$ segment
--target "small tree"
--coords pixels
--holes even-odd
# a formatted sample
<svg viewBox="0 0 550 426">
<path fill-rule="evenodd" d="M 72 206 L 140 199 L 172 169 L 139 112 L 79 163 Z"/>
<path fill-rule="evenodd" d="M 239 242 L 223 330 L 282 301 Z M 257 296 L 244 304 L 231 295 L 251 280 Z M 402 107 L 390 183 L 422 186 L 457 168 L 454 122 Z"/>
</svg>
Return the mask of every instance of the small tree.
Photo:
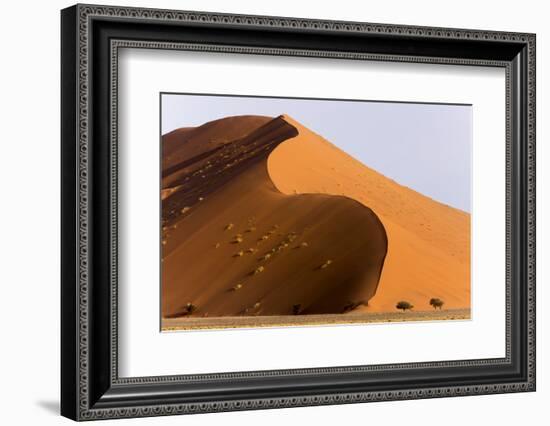
<svg viewBox="0 0 550 426">
<path fill-rule="evenodd" d="M 438 307 L 441 311 L 443 304 L 444 306 L 444 301 L 438 298 L 431 298 L 429 302 L 431 306 L 435 309 L 438 309 Z"/>
<path fill-rule="evenodd" d="M 403 310 L 404 313 L 407 310 L 411 310 L 414 306 L 408 302 L 406 301 L 401 301 L 397 303 L 396 308 L 402 310 Z"/>
<path fill-rule="evenodd" d="M 193 313 L 197 310 L 197 306 L 192 303 L 187 303 L 185 307 L 185 312 L 188 316 L 189 315 Z"/>
</svg>

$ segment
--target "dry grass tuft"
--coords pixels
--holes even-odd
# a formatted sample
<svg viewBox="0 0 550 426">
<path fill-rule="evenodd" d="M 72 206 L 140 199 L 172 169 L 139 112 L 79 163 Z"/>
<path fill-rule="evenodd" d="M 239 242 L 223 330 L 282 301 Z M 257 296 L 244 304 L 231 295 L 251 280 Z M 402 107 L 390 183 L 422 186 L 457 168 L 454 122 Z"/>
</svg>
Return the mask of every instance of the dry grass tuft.
<svg viewBox="0 0 550 426">
<path fill-rule="evenodd" d="M 321 269 L 325 269 L 326 268 L 332 264 L 332 260 L 329 259 L 323 263 L 320 267 Z"/>
</svg>

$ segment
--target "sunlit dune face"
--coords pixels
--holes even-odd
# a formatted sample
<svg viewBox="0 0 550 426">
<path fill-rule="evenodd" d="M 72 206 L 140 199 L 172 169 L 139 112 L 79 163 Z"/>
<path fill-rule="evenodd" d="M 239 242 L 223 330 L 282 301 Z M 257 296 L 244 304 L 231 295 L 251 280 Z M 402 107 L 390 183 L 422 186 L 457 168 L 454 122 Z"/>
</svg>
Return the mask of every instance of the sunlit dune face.
<svg viewBox="0 0 550 426">
<path fill-rule="evenodd" d="M 428 301 L 435 296 L 444 299 L 446 308 L 461 309 L 470 307 L 470 214 L 437 202 L 382 175 L 358 161 L 290 117 L 284 119 L 298 129 L 299 135 L 280 144 L 268 158 L 268 169 L 271 178 L 278 190 L 287 194 L 323 193 L 345 196 L 355 200 L 372 209 L 380 219 L 388 235 L 388 251 L 377 294 L 369 301 L 368 312 L 394 311 L 396 302 L 402 299 L 408 300 L 420 310 L 432 309 Z"/>
</svg>

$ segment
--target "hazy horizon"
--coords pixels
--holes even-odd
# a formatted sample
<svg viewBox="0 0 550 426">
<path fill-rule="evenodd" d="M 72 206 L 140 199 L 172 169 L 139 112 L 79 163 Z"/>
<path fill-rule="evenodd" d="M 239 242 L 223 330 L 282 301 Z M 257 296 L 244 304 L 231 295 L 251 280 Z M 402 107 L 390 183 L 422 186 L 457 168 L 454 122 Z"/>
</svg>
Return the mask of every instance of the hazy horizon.
<svg viewBox="0 0 550 426">
<path fill-rule="evenodd" d="M 306 99 L 174 94 L 161 94 L 161 135 L 182 127 L 195 127 L 222 117 L 244 115 L 261 115 L 275 117 L 282 114 L 288 115 L 368 166 L 401 184 L 443 203 L 467 212 L 471 211 L 472 105 L 460 105 L 384 102 L 376 101 L 350 101 Z"/>
</svg>

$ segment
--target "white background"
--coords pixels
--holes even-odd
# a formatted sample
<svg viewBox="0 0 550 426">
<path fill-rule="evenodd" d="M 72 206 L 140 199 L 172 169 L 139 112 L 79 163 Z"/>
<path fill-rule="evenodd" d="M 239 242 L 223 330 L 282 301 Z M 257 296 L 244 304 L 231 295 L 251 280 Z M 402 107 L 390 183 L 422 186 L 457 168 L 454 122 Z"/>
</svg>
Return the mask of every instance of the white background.
<svg viewBox="0 0 550 426">
<path fill-rule="evenodd" d="M 1 26 L 2 58 L 0 89 L 2 153 L 0 159 L 2 208 L 0 214 L 1 280 L 0 317 L 3 336 L 0 354 L 0 389 L 2 424 L 69 424 L 68 420 L 57 417 L 59 385 L 59 10 L 70 2 L 52 0 L 48 2 L 11 2 L 3 5 Z M 276 2 L 205 0 L 183 1 L 120 1 L 120 3 L 143 6 L 364 21 L 537 32 L 538 174 L 537 178 L 538 212 L 537 244 L 538 260 L 538 391 L 534 393 L 307 408 L 134 420 L 118 420 L 119 424 L 249 425 L 315 422 L 324 425 L 333 425 L 348 421 L 362 423 L 424 425 L 428 424 L 467 425 L 488 421 L 498 425 L 539 424 L 547 423 L 545 405 L 550 399 L 549 337 L 550 317 L 544 303 L 550 296 L 547 285 L 550 271 L 548 264 L 550 236 L 546 217 L 550 217 L 550 172 L 544 166 L 550 164 L 550 151 L 546 143 L 549 126 L 544 119 L 550 115 L 550 93 L 544 77 L 550 75 L 550 29 L 547 25 L 547 12 L 542 1 L 468 1 L 446 3 L 439 1 L 415 1 L 357 2 L 352 0 L 303 2 L 280 0 Z M 105 0 L 108 5 L 119 3 Z"/>
<path fill-rule="evenodd" d="M 124 49 L 119 56 L 119 191 L 121 196 L 119 206 L 119 374 L 124 377 L 298 368 L 444 360 L 494 358 L 505 357 L 505 214 L 505 74 L 502 68 L 347 61 L 309 58 L 230 55 L 214 53 Z M 472 320 L 467 321 L 328 326 L 158 333 L 159 284 L 158 234 L 159 210 L 150 206 L 158 206 L 159 146 L 159 91 L 234 93 L 243 94 L 460 103 L 473 103 L 473 111 Z M 221 357 L 213 347 L 231 348 Z M 252 80 L 250 75 L 262 75 Z"/>
</svg>

